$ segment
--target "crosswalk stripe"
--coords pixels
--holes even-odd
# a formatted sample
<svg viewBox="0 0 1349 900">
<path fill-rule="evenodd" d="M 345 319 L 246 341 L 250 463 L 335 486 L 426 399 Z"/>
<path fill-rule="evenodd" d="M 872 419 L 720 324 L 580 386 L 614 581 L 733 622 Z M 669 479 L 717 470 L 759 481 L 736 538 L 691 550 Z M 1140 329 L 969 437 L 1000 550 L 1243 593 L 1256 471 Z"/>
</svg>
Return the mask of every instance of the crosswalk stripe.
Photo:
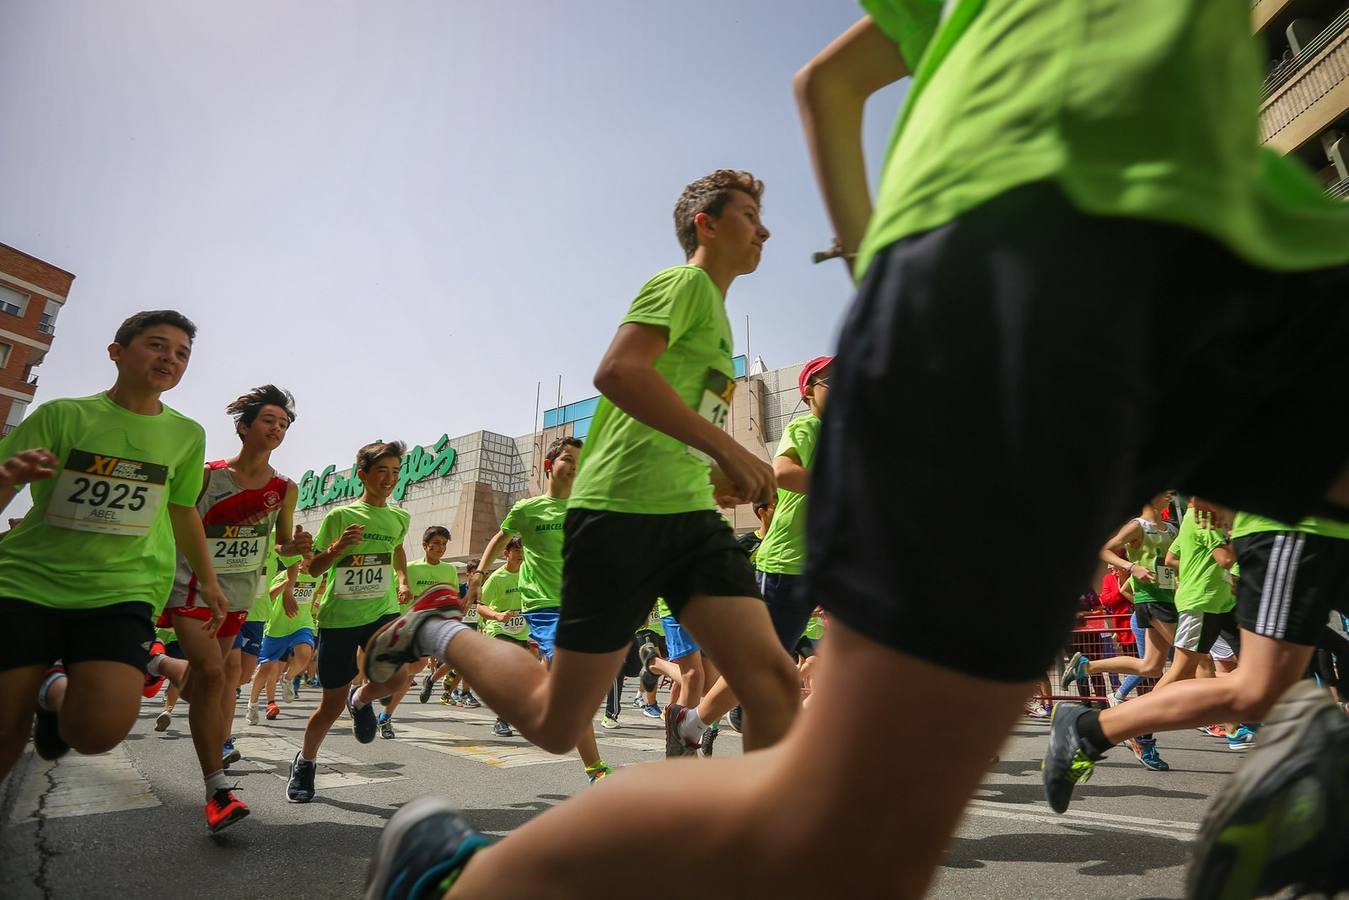
<svg viewBox="0 0 1349 900">
<path fill-rule="evenodd" d="M 125 746 L 120 745 L 108 753 L 92 756 L 72 754 L 54 762 L 34 758 L 24 781 L 18 788 L 10 819 L 15 824 L 46 818 L 61 818 L 157 807 L 162 805 L 149 783 L 135 767 Z"/>
<path fill-rule="evenodd" d="M 326 746 L 320 751 L 315 782 L 316 789 L 323 790 L 404 779 L 404 775 L 381 768 L 382 764 L 363 761 L 331 750 Z M 235 738 L 235 745 L 248 762 L 258 763 L 271 770 L 272 775 L 288 781 L 292 761 L 301 748 L 299 744 L 273 734 L 258 734 L 247 732 Z"/>
<path fill-rule="evenodd" d="M 457 756 L 500 768 L 512 768 L 555 763 L 576 762 L 574 755 L 553 755 L 526 743 L 500 743 L 489 745 L 475 743 L 475 738 L 400 723 L 395 719 L 397 741 L 427 750 Z"/>
<path fill-rule="evenodd" d="M 1135 832 L 1173 838 L 1183 841 L 1194 841 L 1199 825 L 1192 823 L 1170 820 L 1154 820 L 1130 816 L 1120 816 L 1082 811 L 1072 811 L 1062 814 L 1057 814 L 1050 811 L 1014 806 L 1009 803 L 972 799 L 966 810 L 967 814 L 980 816 L 1051 825 L 1097 828 Z"/>
</svg>

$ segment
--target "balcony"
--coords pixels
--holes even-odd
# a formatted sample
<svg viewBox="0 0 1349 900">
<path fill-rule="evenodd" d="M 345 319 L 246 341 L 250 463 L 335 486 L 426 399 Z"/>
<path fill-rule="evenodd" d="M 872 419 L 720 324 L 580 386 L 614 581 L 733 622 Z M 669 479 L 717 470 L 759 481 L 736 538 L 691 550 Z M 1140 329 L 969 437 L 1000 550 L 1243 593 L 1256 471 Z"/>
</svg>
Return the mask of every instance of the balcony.
<svg viewBox="0 0 1349 900">
<path fill-rule="evenodd" d="M 0 300 L 0 311 L 7 314 L 18 317 L 22 317 L 24 312 L 23 307 L 7 301 Z"/>
<path fill-rule="evenodd" d="M 1266 97 L 1261 108 L 1260 141 L 1278 152 L 1287 154 L 1313 139 L 1349 109 L 1349 10 L 1345 10 L 1298 54 L 1273 72 L 1266 83 Z"/>
<path fill-rule="evenodd" d="M 40 318 L 37 328 L 38 332 L 50 336 L 54 336 L 55 332 L 54 321 L 55 323 L 55 317 L 44 312 Z"/>
</svg>

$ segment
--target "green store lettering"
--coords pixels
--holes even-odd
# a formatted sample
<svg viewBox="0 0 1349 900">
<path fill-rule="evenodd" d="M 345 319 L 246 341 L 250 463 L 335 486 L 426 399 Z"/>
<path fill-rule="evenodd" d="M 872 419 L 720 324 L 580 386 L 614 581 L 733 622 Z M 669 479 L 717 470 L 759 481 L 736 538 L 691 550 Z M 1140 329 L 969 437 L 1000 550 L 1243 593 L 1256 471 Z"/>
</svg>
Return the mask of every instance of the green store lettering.
<svg viewBox="0 0 1349 900">
<path fill-rule="evenodd" d="M 306 471 L 299 483 L 298 510 L 358 499 L 364 491 L 354 464 L 346 474 L 337 471 L 335 466 L 329 465 L 318 474 L 312 470 Z M 409 486 L 432 477 L 443 477 L 450 474 L 457 456 L 456 450 L 449 445 L 449 435 L 443 434 L 428 451 L 420 446 L 412 447 L 402 459 L 398 480 L 389 499 L 399 503 L 404 497 Z"/>
</svg>

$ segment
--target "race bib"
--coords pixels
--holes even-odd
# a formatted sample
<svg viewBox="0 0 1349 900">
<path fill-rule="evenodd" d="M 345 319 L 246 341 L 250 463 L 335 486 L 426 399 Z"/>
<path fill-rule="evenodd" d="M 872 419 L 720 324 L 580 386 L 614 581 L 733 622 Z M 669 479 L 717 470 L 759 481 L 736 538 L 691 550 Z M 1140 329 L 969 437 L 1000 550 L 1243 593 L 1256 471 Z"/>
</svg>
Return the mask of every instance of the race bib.
<svg viewBox="0 0 1349 900">
<path fill-rule="evenodd" d="M 292 593 L 294 598 L 297 603 L 311 603 L 314 598 L 317 586 L 313 583 L 307 583 L 305 584 L 296 584 L 293 588 Z"/>
<path fill-rule="evenodd" d="M 74 530 L 120 535 L 139 536 L 146 534 L 152 525 L 161 506 L 169 468 L 159 464 L 91 453 L 76 449 L 70 451 L 48 504 L 45 520 L 49 525 Z"/>
<path fill-rule="evenodd" d="M 339 560 L 335 568 L 332 595 L 337 600 L 367 600 L 385 596 L 392 581 L 391 553 L 351 554 Z"/>
<path fill-rule="evenodd" d="M 662 618 L 657 609 L 653 608 L 648 616 L 648 627 L 653 630 L 660 628 L 662 625 Z"/>
<path fill-rule="evenodd" d="M 1176 584 L 1177 572 L 1175 568 L 1160 564 L 1156 567 L 1157 585 L 1158 587 L 1165 590 L 1176 590 Z"/>
<path fill-rule="evenodd" d="M 528 627 L 526 620 L 522 614 L 515 614 L 507 618 L 502 624 L 502 630 L 506 633 L 514 636 L 527 635 Z"/>
<path fill-rule="evenodd" d="M 269 527 L 264 525 L 232 525 L 213 524 L 204 526 L 208 549 L 211 555 L 213 565 L 217 573 L 239 573 L 258 569 L 268 548 L 268 538 Z"/>
<path fill-rule="evenodd" d="M 465 624 L 472 625 L 479 624 L 480 618 L 476 602 L 463 616 L 461 621 Z"/>
<path fill-rule="evenodd" d="M 727 423 L 732 399 L 735 388 L 735 381 L 716 369 L 708 369 L 705 384 L 697 410 L 700 416 L 706 419 L 719 428 L 724 429 Z M 712 460 L 710 456 L 690 446 L 687 451 L 701 460 L 710 464 Z"/>
</svg>

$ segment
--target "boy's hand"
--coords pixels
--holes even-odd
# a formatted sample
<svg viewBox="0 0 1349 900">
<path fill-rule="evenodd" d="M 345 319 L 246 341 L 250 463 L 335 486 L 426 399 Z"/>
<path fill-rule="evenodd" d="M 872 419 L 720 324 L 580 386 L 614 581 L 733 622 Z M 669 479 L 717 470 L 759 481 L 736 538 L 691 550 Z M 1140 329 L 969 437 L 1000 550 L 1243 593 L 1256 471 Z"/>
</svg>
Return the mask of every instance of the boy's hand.
<svg viewBox="0 0 1349 900">
<path fill-rule="evenodd" d="M 287 589 L 283 593 L 282 603 L 285 614 L 288 618 L 293 618 L 297 616 L 299 611 L 298 606 L 291 589 Z"/>
<path fill-rule="evenodd" d="M 1152 570 L 1138 564 L 1134 564 L 1127 570 L 1126 575 L 1133 578 L 1139 582 L 1149 584 L 1155 584 L 1156 580 L 1156 576 Z M 1142 575 L 1134 574 L 1134 569 L 1138 569 L 1142 571 Z"/>
<path fill-rule="evenodd" d="M 719 503 L 728 500 L 734 501 L 730 505 L 738 503 L 771 503 L 776 497 L 776 478 L 771 466 L 733 441 L 728 440 L 726 447 L 714 457 L 718 466 L 712 469 L 714 491 Z"/>
<path fill-rule="evenodd" d="M 0 464 L 0 488 L 12 489 L 34 481 L 55 477 L 58 463 L 56 456 L 46 449 L 39 448 L 23 451 Z"/>
<path fill-rule="evenodd" d="M 344 550 L 360 542 L 363 536 L 365 526 L 360 524 L 353 524 L 346 527 L 337 541 L 330 547 L 334 551 Z"/>
<path fill-rule="evenodd" d="M 312 549 L 313 543 L 313 537 L 301 525 L 296 525 L 294 534 L 286 543 L 278 545 L 277 549 L 278 555 L 289 556 L 295 556 L 300 555 Z"/>
<path fill-rule="evenodd" d="M 210 621 L 206 623 L 203 630 L 210 636 L 214 636 L 219 630 L 225 619 L 228 612 L 229 601 L 217 581 L 213 577 L 209 583 L 199 583 L 198 588 L 199 594 L 211 611 L 212 617 Z"/>
<path fill-rule="evenodd" d="M 400 580 L 397 589 L 397 595 L 398 601 L 401 605 L 405 606 L 411 603 L 413 596 L 411 591 L 406 581 Z"/>
</svg>

